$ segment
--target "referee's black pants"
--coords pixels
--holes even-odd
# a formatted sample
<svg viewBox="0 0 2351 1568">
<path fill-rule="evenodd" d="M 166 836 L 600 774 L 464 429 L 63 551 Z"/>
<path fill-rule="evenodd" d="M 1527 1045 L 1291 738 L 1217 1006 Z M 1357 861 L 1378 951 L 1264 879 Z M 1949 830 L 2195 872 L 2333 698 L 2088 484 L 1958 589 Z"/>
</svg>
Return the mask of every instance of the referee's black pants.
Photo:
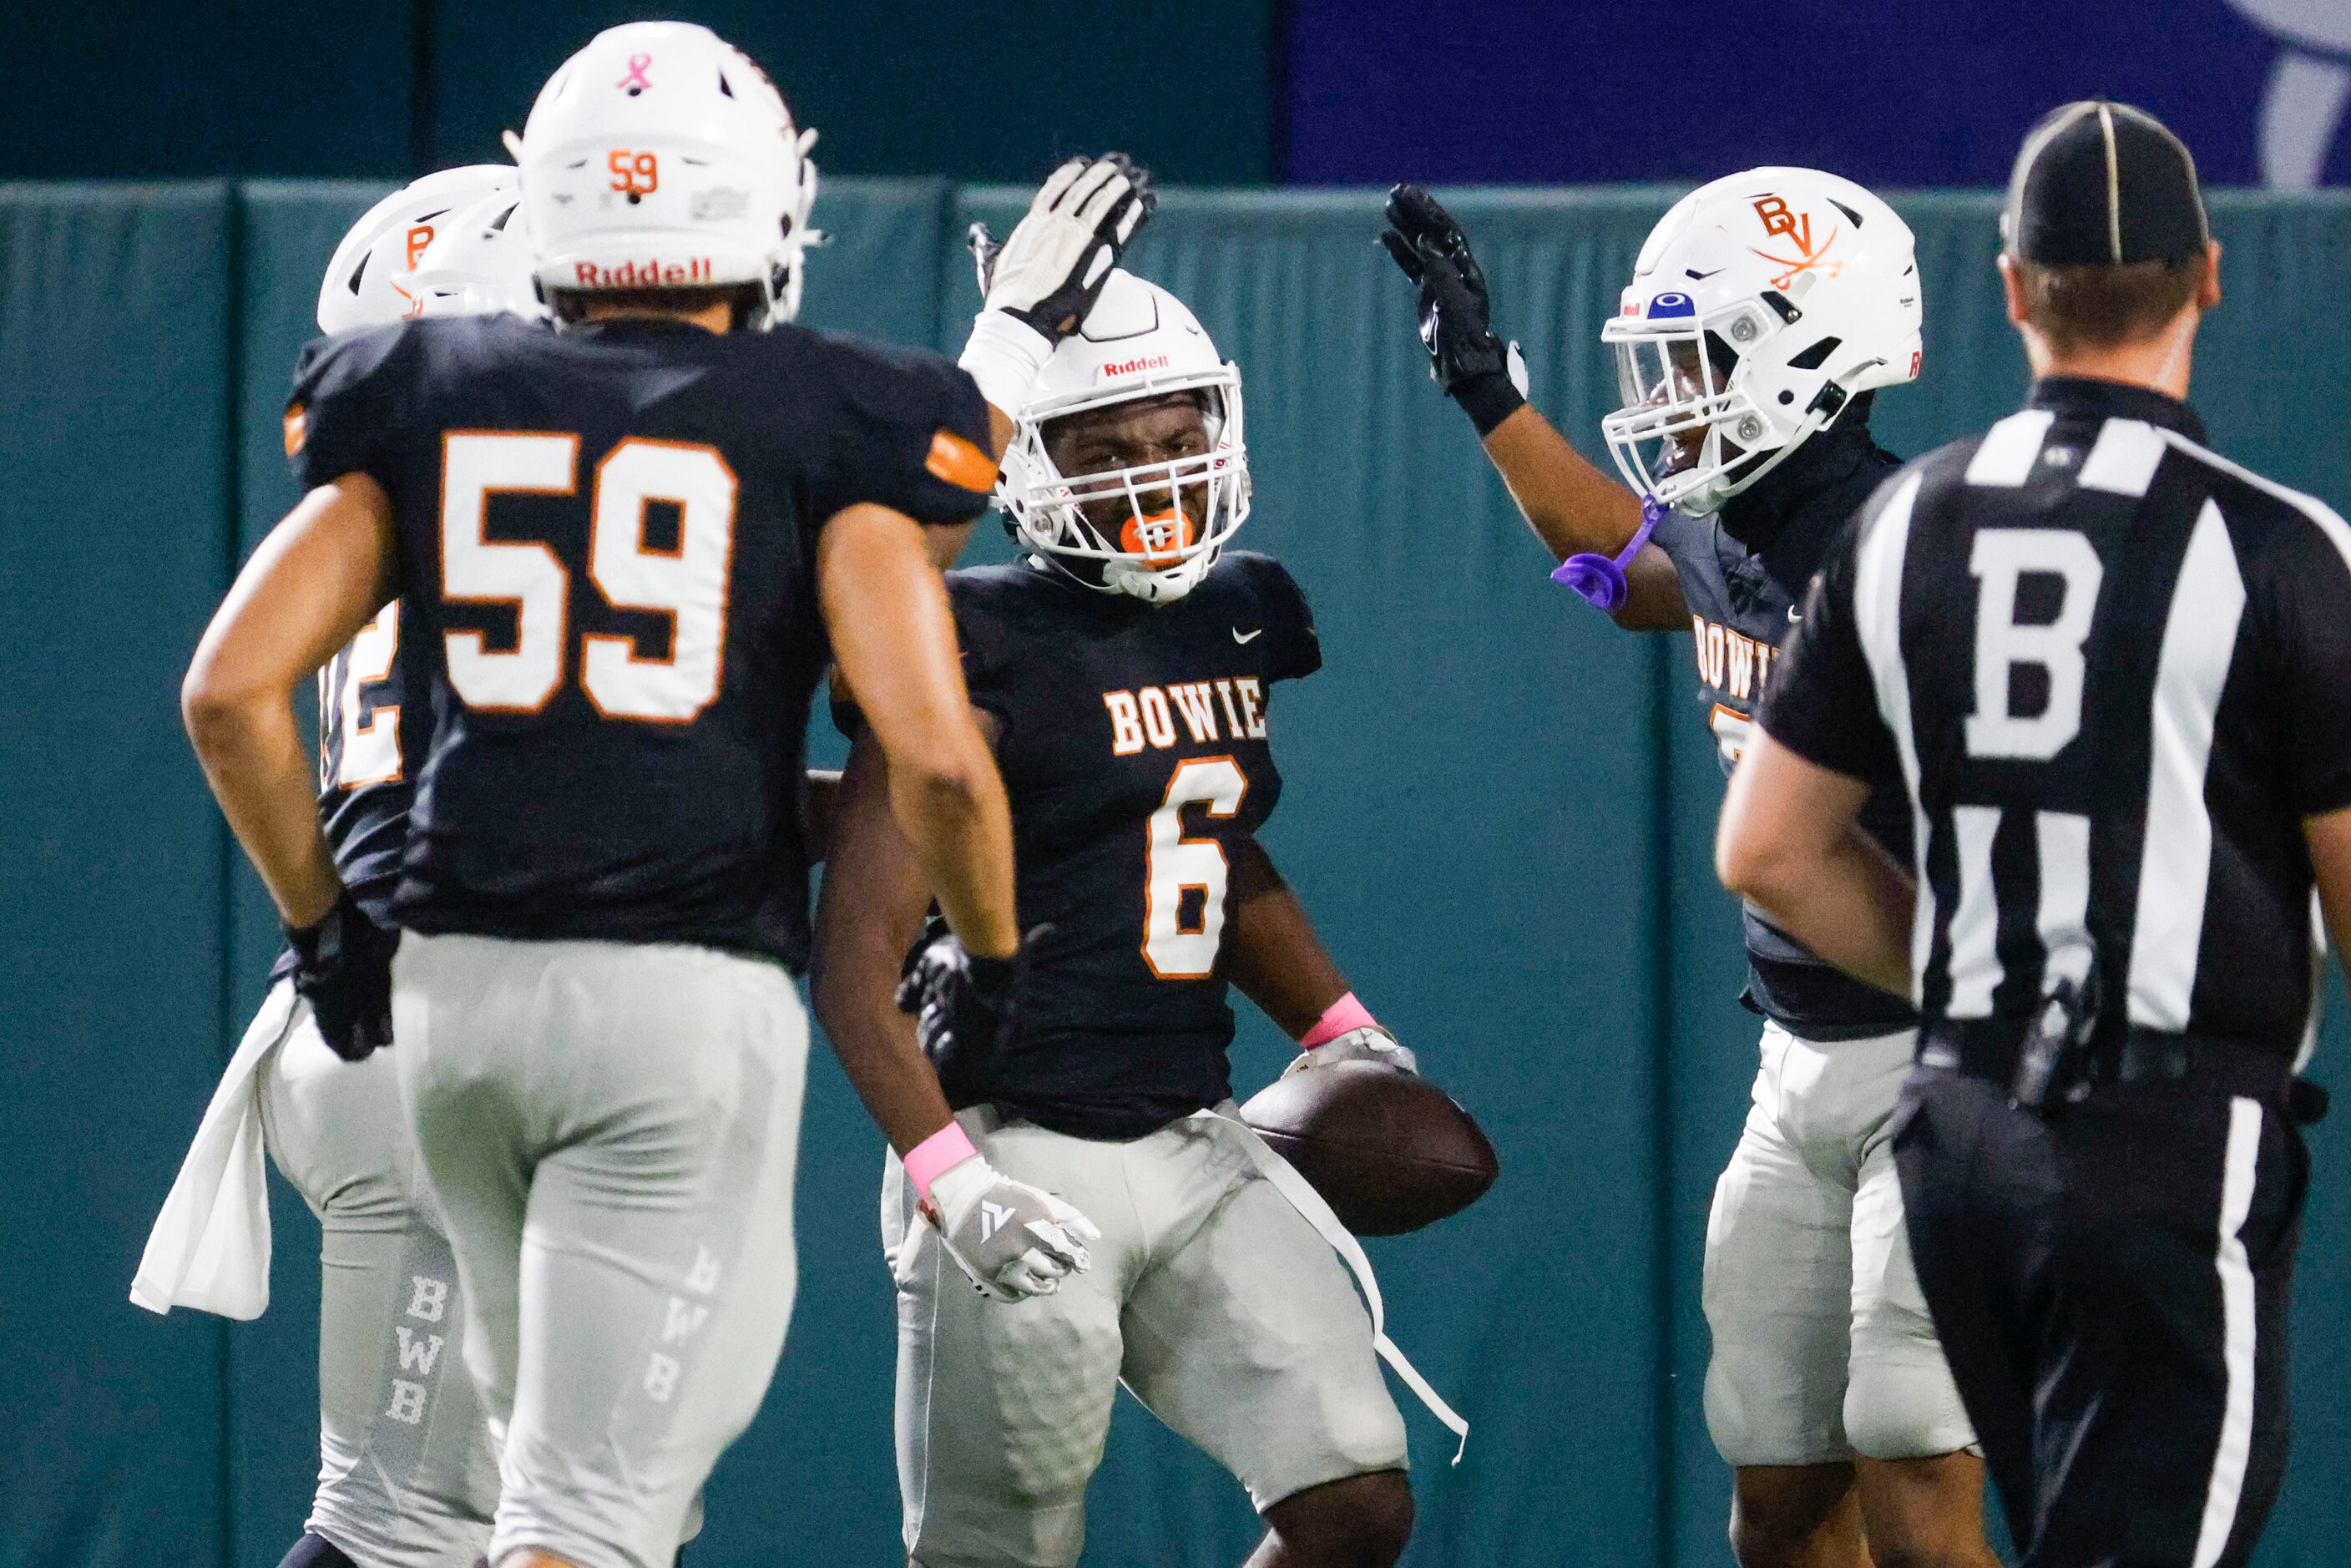
<svg viewBox="0 0 2351 1568">
<path fill-rule="evenodd" d="M 2301 1137 L 2286 1112 L 2285 1082 L 2249 1096 L 2197 1079 L 2104 1085 L 2047 1119 L 2012 1104 L 2006 1084 L 1949 1068 L 1916 1068 L 1896 1114 L 1895 1146 L 1918 1279 L 2027 1568 L 2211 1568 L 2247 1562 L 2277 1495 L 2286 1457 L 2286 1304 L 2308 1166 Z"/>
</svg>

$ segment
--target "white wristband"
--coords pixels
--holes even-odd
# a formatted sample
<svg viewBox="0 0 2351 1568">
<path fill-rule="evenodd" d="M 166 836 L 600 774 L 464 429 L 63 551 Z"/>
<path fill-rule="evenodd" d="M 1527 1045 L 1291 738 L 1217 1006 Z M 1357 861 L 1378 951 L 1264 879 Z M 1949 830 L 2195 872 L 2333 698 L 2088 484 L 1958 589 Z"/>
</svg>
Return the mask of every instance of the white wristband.
<svg viewBox="0 0 2351 1568">
<path fill-rule="evenodd" d="M 957 362 L 975 381 L 987 402 L 1008 417 L 1017 417 L 1054 346 L 1043 334 L 1004 309 L 985 309 L 976 316 L 969 337 Z"/>
</svg>

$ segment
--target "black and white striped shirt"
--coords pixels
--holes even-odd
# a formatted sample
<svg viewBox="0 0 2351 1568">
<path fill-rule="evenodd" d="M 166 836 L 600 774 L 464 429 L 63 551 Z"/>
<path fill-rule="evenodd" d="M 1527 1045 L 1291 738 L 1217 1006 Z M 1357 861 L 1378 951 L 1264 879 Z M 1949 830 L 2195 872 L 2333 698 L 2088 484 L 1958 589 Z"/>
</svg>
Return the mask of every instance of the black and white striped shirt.
<svg viewBox="0 0 2351 1568">
<path fill-rule="evenodd" d="M 2351 805 L 2351 529 L 2329 508 L 2209 452 L 2192 410 L 2157 392 L 2111 382 L 2054 378 L 2036 383 L 2025 410 L 1908 465 L 1882 485 L 1828 559 L 1758 717 L 1771 737 L 1815 763 L 1860 779 L 1898 765 L 1913 798 L 1919 895 L 1912 945 L 1915 996 L 1928 1022 L 2020 1036 L 2049 977 L 2097 965 L 2103 1032 L 2125 1024 L 2293 1051 L 2304 1038 L 2314 997 L 2314 899 L 2303 819 Z"/>
</svg>

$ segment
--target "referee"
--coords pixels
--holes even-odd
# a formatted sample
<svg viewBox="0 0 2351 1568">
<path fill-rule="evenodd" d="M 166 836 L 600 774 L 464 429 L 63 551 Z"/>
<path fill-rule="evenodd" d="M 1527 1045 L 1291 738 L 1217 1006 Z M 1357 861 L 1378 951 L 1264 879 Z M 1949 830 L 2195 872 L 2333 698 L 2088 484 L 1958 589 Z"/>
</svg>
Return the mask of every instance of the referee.
<svg viewBox="0 0 2351 1568">
<path fill-rule="evenodd" d="M 2317 904 L 2339 944 L 2351 937 L 2351 530 L 2331 509 L 2210 452 L 2187 395 L 2193 334 L 2219 297 L 2217 260 L 2187 150 L 2148 114 L 2094 100 L 2057 110 L 2027 137 L 2010 183 L 2000 269 L 2035 379 L 2024 410 L 1906 467 L 1881 485 L 1813 583 L 1726 801 L 1717 857 L 1724 881 L 1816 952 L 1921 1009 L 1921 1050 L 1895 1118 L 1896 1157 L 1920 1282 L 2028 1568 L 2240 1564 L 2248 1560 L 2280 1486 L 2286 1445 L 2286 1301 L 2308 1166 L 2295 1123 L 2314 1119 L 2322 1095 L 2293 1072 L 2314 1023 Z M 1896 865 L 1854 821 L 1873 779 L 1904 779 L 1917 821 L 1915 868 Z"/>
</svg>

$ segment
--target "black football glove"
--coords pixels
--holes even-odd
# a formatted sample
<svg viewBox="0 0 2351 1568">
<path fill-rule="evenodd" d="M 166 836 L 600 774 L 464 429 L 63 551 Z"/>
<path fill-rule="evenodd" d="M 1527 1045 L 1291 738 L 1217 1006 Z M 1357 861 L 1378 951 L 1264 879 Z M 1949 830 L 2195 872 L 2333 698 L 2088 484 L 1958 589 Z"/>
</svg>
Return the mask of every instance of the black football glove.
<svg viewBox="0 0 2351 1568">
<path fill-rule="evenodd" d="M 340 1058 L 356 1062 L 391 1042 L 391 963 L 399 941 L 399 930 L 376 926 L 346 888 L 325 917 L 312 926 L 287 931 L 297 961 L 292 977 L 297 992 L 309 1002 L 321 1037 Z"/>
<path fill-rule="evenodd" d="M 1044 928 L 1030 933 L 1012 956 L 989 959 L 970 955 L 957 937 L 935 917 L 909 954 L 895 998 L 900 1010 L 915 1017 L 918 1040 L 953 1099 L 961 1078 L 977 1070 L 989 1054 L 1008 1041 L 1016 1027 L 1016 991 L 1027 969 L 1029 950 Z"/>
<path fill-rule="evenodd" d="M 1149 172 L 1123 153 L 1112 152 L 1096 159 L 1072 157 L 1044 181 L 1028 213 L 1000 246 L 981 223 L 972 225 L 969 238 L 986 309 L 1007 311 L 1055 344 L 1075 330 L 1098 298 L 1103 282 L 1132 238 L 1155 209 L 1156 196 Z"/>
<path fill-rule="evenodd" d="M 1419 335 L 1430 357 L 1432 378 L 1468 413 L 1481 438 L 1525 403 L 1526 371 L 1515 343 L 1506 343 L 1491 330 L 1489 293 L 1480 267 L 1454 217 L 1420 185 L 1401 183 L 1392 188 L 1386 208 L 1388 229 L 1379 237 L 1402 271 L 1416 286 Z"/>
</svg>

